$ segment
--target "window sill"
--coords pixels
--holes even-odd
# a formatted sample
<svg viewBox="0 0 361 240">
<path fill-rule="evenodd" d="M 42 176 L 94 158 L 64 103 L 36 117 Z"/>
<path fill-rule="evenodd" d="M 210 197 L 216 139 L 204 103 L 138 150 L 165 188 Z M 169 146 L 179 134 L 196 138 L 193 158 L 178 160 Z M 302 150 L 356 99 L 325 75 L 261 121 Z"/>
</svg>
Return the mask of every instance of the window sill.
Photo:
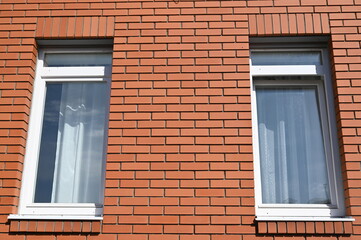
<svg viewBox="0 0 361 240">
<path fill-rule="evenodd" d="M 256 217 L 257 231 L 258 234 L 304 234 L 317 235 L 321 234 L 338 235 L 348 235 L 352 234 L 353 230 L 352 223 L 354 219 L 349 217 L 341 218 L 328 218 L 306 217 Z"/>
<path fill-rule="evenodd" d="M 336 222 L 346 222 L 350 221 L 351 222 L 355 221 L 355 219 L 351 217 L 256 217 L 255 221 L 305 221 L 303 222 L 309 221 L 313 221 Z"/>
<path fill-rule="evenodd" d="M 99 234 L 101 230 L 101 223 L 102 217 L 81 217 L 45 216 L 31 216 L 13 215 L 9 215 L 8 219 L 10 223 L 10 232 L 15 233 L 25 232 L 30 233 L 60 233 L 77 234 L 90 233 L 95 234 Z"/>
<path fill-rule="evenodd" d="M 20 215 L 12 214 L 8 216 L 9 221 L 10 220 L 82 220 L 95 221 L 99 221 L 103 220 L 103 217 L 91 216 L 75 216 L 55 215 Z"/>
</svg>

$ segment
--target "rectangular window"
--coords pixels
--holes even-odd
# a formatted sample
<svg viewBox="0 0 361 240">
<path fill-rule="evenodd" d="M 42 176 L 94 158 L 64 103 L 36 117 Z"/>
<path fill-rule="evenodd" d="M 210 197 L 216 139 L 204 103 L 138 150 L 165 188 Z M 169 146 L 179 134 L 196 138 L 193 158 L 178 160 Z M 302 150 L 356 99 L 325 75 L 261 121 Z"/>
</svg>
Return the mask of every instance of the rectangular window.
<svg viewBox="0 0 361 240">
<path fill-rule="evenodd" d="M 271 43 L 267 47 L 254 45 L 251 51 L 252 101 L 253 126 L 254 136 L 256 199 L 257 218 L 288 217 L 317 218 L 344 217 L 344 207 L 342 183 L 340 173 L 339 157 L 330 73 L 327 49 L 313 46 L 288 48 L 287 44 L 281 47 L 273 48 Z"/>
<path fill-rule="evenodd" d="M 32 103 L 23 177 L 19 212 L 19 216 L 46 216 L 50 218 L 75 218 L 96 219 L 102 216 L 102 209 L 104 186 L 104 172 L 108 124 L 109 101 L 112 54 L 110 49 L 70 49 L 43 49 L 39 51 Z"/>
<path fill-rule="evenodd" d="M 320 100 L 319 94 L 323 89 L 317 85 L 300 84 L 297 86 L 290 86 L 285 83 L 280 83 L 275 86 L 264 86 L 260 85 L 256 86 L 257 115 L 258 119 L 258 132 L 262 187 L 262 202 L 270 204 L 274 203 L 279 204 L 330 204 L 329 183 L 327 173 L 325 145 L 322 132 L 320 111 L 325 109 L 323 104 L 319 106 Z"/>
<path fill-rule="evenodd" d="M 108 98 L 98 96 L 107 96 L 108 91 L 106 82 L 99 83 L 95 82 L 72 82 L 68 83 L 50 83 L 46 85 L 46 94 L 40 148 L 34 200 L 35 203 L 101 203 L 100 193 L 102 192 L 102 172 L 98 169 L 102 169 L 104 152 L 104 143 Z"/>
</svg>

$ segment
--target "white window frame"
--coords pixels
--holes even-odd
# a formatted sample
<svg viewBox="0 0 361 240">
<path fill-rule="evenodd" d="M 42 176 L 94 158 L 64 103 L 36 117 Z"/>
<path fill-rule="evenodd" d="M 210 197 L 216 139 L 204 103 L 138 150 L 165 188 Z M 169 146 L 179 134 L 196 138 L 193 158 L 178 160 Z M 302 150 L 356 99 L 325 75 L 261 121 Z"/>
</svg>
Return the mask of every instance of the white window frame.
<svg viewBox="0 0 361 240">
<path fill-rule="evenodd" d="M 46 53 L 110 53 L 113 51 L 108 48 L 97 48 L 93 49 L 87 48 L 79 48 L 75 49 L 67 48 L 46 48 L 40 50 L 38 56 L 32 101 L 27 139 L 21 190 L 18 214 L 9 216 L 9 219 L 74 219 L 101 220 L 103 212 L 103 205 L 90 203 L 33 203 L 35 192 L 37 171 L 38 166 L 43 118 L 45 108 L 46 88 L 46 83 L 77 82 L 104 82 L 108 85 L 109 97 L 110 95 L 111 71 L 111 66 L 91 66 L 69 67 L 48 67 L 44 66 L 44 57 Z M 103 171 L 102 175 L 104 176 L 105 172 L 105 160 L 106 154 L 104 154 Z M 107 141 L 107 134 L 104 135 L 104 147 L 106 147 Z M 98 194 L 100 194 L 103 199 L 104 191 Z M 103 177 L 103 190 L 105 178 Z M 105 128 L 108 129 L 107 122 Z"/>
<path fill-rule="evenodd" d="M 312 64 L 310 65 L 259 65 L 253 66 L 250 57 L 251 88 L 252 120 L 254 160 L 255 186 L 256 220 L 316 220 L 345 219 L 344 196 L 342 182 L 341 169 L 339 157 L 335 115 L 333 99 L 333 92 L 328 52 L 326 48 L 322 48 L 308 44 L 307 47 L 297 48 L 293 46 L 288 48 L 286 42 L 285 46 L 278 45 L 274 49 L 271 44 L 257 48 L 257 43 L 250 53 L 258 51 L 264 52 L 269 51 L 282 51 L 287 52 L 304 51 L 320 51 L 322 59 L 321 65 Z M 321 122 L 325 146 L 327 171 L 330 187 L 330 192 L 331 204 L 262 204 L 261 172 L 259 148 L 257 109 L 256 88 L 259 86 L 268 86 L 272 87 L 279 86 L 316 86 L 318 93 Z M 261 77 L 263 76 L 320 76 L 322 80 L 254 80 L 255 77 Z"/>
</svg>

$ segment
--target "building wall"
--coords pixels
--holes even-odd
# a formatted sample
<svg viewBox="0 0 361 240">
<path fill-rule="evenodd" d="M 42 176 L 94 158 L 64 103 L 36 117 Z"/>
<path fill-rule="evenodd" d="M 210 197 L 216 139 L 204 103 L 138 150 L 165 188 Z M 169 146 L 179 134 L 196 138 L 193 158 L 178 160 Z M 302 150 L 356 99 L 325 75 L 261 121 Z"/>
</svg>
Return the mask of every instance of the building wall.
<svg viewBox="0 0 361 240">
<path fill-rule="evenodd" d="M 361 68 L 360 34 L 361 30 L 361 0 L 287 0 L 192 1 L 188 0 L 160 1 L 74 0 L 0 0 L 0 239 L 23 240 L 39 239 L 180 240 L 240 240 L 263 239 L 268 240 L 289 239 L 361 239 Z M 356 222 L 255 222 L 249 58 L 249 38 L 256 36 L 314 36 L 330 36 L 330 50 L 332 54 L 335 98 L 347 214 L 355 218 Z M 17 213 L 37 51 L 37 39 L 85 39 L 114 38 L 113 66 L 104 212 L 104 221 L 9 221 L 7 215 Z"/>
</svg>

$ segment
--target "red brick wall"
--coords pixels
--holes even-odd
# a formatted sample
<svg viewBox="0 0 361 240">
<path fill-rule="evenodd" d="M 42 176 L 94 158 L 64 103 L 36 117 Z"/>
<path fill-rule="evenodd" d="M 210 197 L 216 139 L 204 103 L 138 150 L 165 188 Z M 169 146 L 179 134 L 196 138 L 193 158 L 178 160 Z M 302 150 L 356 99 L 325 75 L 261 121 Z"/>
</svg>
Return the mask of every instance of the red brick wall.
<svg viewBox="0 0 361 240">
<path fill-rule="evenodd" d="M 23 240 L 61 239 L 158 240 L 206 240 L 295 239 L 299 240 L 324 239 L 361 239 L 361 47 L 361 0 L 293 0 L 203 1 L 177 0 L 173 1 L 66 0 L 0 0 L 0 235 L 0 239 Z M 357 220 L 353 223 L 311 222 L 265 222 L 256 226 L 255 219 L 249 68 L 249 36 L 301 36 L 305 35 L 326 35 L 331 37 L 331 45 L 340 147 L 347 213 Z M 36 39 L 77 39 L 114 37 L 114 52 L 105 197 L 104 218 L 103 222 L 65 221 L 7 221 L 8 214 L 17 213 L 29 113 L 37 51 Z"/>
</svg>

